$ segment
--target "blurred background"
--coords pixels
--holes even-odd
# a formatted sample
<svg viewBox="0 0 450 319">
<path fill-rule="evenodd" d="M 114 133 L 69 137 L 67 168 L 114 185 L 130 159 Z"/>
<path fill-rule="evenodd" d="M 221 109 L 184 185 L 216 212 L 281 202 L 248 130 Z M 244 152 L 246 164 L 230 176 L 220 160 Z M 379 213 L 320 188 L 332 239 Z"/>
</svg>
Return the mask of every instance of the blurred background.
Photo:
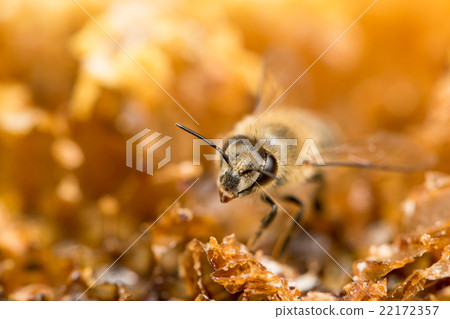
<svg viewBox="0 0 450 319">
<path fill-rule="evenodd" d="M 101 28 L 72 0 L 0 1 L 0 299 L 75 299 L 199 176 L 199 182 L 82 298 L 106 300 L 114 299 L 189 300 L 196 296 L 187 285 L 180 267 L 186 244 L 194 237 L 205 243 L 213 235 L 219 240 L 232 233 L 244 243 L 255 230 L 268 208 L 254 201 L 241 200 L 225 205 L 220 203 L 215 184 L 216 168 L 210 162 L 196 168 L 190 165 L 192 156 L 191 137 L 174 126 L 177 121 L 210 138 L 221 138 L 244 116 L 251 113 L 265 64 L 276 84 L 283 90 L 311 65 L 373 1 L 252 0 L 80 0 L 79 4 L 99 22 Z M 439 163 L 432 169 L 443 174 L 450 172 L 450 18 L 450 3 L 445 0 L 424 1 L 380 0 L 324 55 L 286 95 L 280 103 L 313 110 L 336 122 L 346 139 L 353 140 L 381 130 L 397 131 L 410 136 L 439 156 Z M 396 174 L 339 169 L 329 173 L 323 215 L 304 221 L 309 231 L 349 270 L 354 259 L 366 257 L 370 245 L 390 242 L 396 234 L 411 231 L 418 222 L 406 221 L 400 206 L 413 188 L 425 181 L 424 174 Z M 315 288 L 337 294 L 350 279 L 299 230 L 282 261 L 300 273 L 313 273 L 314 282 L 302 286 L 306 290 Z M 125 166 L 125 141 L 145 127 L 171 137 L 172 161 L 152 176 Z M 261 249 L 267 254 L 288 220 L 282 216 L 262 240 Z M 194 123 L 154 81 L 135 63 L 134 59 L 177 100 L 199 124 Z M 214 299 L 234 299 L 218 286 L 209 289 Z M 130 55 L 120 48 L 104 31 L 108 32 Z"/>
</svg>

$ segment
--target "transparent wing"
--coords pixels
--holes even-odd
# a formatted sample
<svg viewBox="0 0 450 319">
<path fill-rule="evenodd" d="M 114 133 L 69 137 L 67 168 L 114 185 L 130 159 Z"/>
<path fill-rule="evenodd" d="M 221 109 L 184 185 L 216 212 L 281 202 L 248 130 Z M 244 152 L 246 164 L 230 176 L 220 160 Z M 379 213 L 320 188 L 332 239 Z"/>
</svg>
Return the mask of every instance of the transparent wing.
<svg viewBox="0 0 450 319">
<path fill-rule="evenodd" d="M 429 168 L 436 164 L 437 158 L 434 154 L 422 147 L 417 143 L 404 135 L 394 133 L 380 132 L 361 141 L 348 143 L 322 150 L 321 153 L 326 166 L 334 166 L 355 167 L 385 170 L 410 172 L 424 170 Z"/>
<path fill-rule="evenodd" d="M 257 88 L 254 104 L 254 108 L 253 113 L 258 114 L 262 112 L 268 108 L 281 94 L 282 90 L 277 80 L 274 75 L 269 69 L 266 62 L 262 67 L 261 77 Z"/>
</svg>

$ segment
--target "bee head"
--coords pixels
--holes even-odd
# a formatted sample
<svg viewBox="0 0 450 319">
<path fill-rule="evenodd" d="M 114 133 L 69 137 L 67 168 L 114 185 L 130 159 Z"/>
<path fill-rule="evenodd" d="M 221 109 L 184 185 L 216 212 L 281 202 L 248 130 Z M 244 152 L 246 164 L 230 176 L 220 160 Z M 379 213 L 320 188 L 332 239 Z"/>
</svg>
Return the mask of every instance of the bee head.
<svg viewBox="0 0 450 319">
<path fill-rule="evenodd" d="M 235 198 L 248 195 L 256 191 L 259 187 L 275 180 L 281 181 L 276 175 L 277 167 L 277 163 L 275 159 L 267 150 L 262 147 L 255 148 L 248 138 L 244 136 L 236 136 L 228 140 L 222 149 L 206 138 L 182 125 L 177 123 L 178 127 L 203 140 L 221 154 L 222 158 L 220 165 L 220 171 L 218 183 L 219 189 L 220 200 L 225 203 Z"/>
<path fill-rule="evenodd" d="M 246 136 L 235 136 L 227 141 L 224 147 L 225 157 L 221 160 L 220 167 L 220 172 L 218 181 L 220 200 L 225 203 L 235 198 L 246 196 L 258 190 L 259 187 L 277 178 L 275 175 L 277 169 L 277 165 L 275 159 L 268 151 L 261 147 L 257 150 Z"/>
</svg>

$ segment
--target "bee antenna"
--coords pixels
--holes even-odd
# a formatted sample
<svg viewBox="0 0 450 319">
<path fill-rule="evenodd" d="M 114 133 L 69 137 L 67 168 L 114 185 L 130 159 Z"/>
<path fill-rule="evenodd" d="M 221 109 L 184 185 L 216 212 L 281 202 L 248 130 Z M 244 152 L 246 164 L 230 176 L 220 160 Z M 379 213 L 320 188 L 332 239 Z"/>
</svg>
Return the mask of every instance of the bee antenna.
<svg viewBox="0 0 450 319">
<path fill-rule="evenodd" d="M 208 139 L 204 137 L 198 133 L 178 123 L 176 123 L 176 126 L 204 141 L 209 145 L 217 150 L 221 155 L 225 161 L 229 166 L 232 166 L 230 162 L 229 158 L 226 154 L 223 149 L 222 149 L 218 146 Z"/>
</svg>

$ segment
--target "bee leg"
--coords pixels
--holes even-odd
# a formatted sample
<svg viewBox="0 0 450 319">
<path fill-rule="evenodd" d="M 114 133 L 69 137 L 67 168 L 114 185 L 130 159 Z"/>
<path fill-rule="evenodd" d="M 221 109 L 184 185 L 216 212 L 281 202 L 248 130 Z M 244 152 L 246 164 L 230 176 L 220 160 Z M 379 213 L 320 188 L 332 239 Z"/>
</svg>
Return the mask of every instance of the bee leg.
<svg viewBox="0 0 450 319">
<path fill-rule="evenodd" d="M 323 204 L 322 206 L 323 201 L 324 181 L 323 175 L 319 173 L 315 174 L 312 178 L 307 181 L 311 182 L 316 183 L 317 187 L 314 193 L 313 200 L 312 200 L 314 211 L 317 215 L 323 212 Z"/>
<path fill-rule="evenodd" d="M 290 227 L 284 237 L 280 238 L 277 242 L 273 250 L 272 254 L 274 258 L 279 258 L 283 253 L 287 247 L 288 244 L 291 238 L 292 234 L 297 227 L 302 217 L 304 210 L 304 206 L 303 202 L 299 199 L 293 196 L 288 196 L 284 198 L 285 200 L 293 203 L 299 206 L 299 208 Z"/>
<path fill-rule="evenodd" d="M 264 217 L 261 221 L 261 224 L 257 232 L 251 237 L 247 243 L 247 246 L 249 250 L 253 253 L 255 249 L 255 245 L 258 240 L 265 229 L 271 224 L 275 217 L 277 212 L 277 207 L 275 203 L 268 197 L 264 195 L 261 198 L 261 200 L 268 204 L 272 206 L 272 208 L 270 212 L 266 215 Z"/>
</svg>

